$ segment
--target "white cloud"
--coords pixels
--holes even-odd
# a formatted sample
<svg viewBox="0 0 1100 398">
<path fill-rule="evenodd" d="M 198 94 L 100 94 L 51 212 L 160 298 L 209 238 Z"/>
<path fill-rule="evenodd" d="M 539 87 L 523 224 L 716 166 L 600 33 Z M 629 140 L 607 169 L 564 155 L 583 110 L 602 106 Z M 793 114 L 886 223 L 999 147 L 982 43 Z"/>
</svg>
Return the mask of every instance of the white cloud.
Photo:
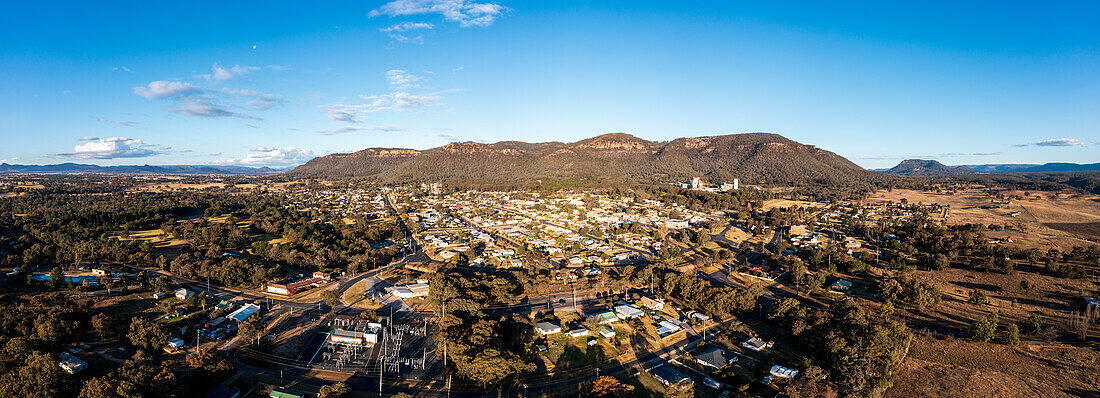
<svg viewBox="0 0 1100 398">
<path fill-rule="evenodd" d="M 490 25 L 499 17 L 509 10 L 508 8 L 493 2 L 480 3 L 466 0 L 393 0 L 367 14 L 372 17 L 383 15 L 392 17 L 427 14 L 438 14 L 448 21 L 459 23 L 463 27 L 473 26 L 486 27 Z"/>
<path fill-rule="evenodd" d="M 386 72 L 386 77 L 391 88 L 391 93 L 371 95 L 360 95 L 359 97 L 368 102 L 360 104 L 335 104 L 327 106 L 327 111 L 330 120 L 354 123 L 362 122 L 365 114 L 384 111 L 403 112 L 411 112 L 422 108 L 441 105 L 444 98 L 440 92 L 419 92 L 420 83 L 427 80 L 423 77 L 414 75 L 404 70 L 394 69 Z"/>
<path fill-rule="evenodd" d="M 229 110 L 222 104 L 217 104 L 205 98 L 195 97 L 193 98 L 187 98 L 181 105 L 173 107 L 166 108 L 166 110 L 173 112 L 191 116 L 206 117 L 249 117 Z"/>
<path fill-rule="evenodd" d="M 72 94 L 72 91 L 70 90 L 63 90 L 61 94 L 67 96 Z"/>
<path fill-rule="evenodd" d="M 112 71 L 120 71 L 130 73 L 134 73 L 130 68 L 123 66 L 116 66 L 111 68 Z"/>
<path fill-rule="evenodd" d="M 362 118 L 358 115 L 359 111 L 356 106 L 352 105 L 335 104 L 329 106 L 327 111 L 329 120 L 352 123 L 358 123 L 362 121 Z"/>
<path fill-rule="evenodd" d="M 413 75 L 404 70 L 397 69 L 393 69 L 386 72 L 386 76 L 391 87 L 395 90 L 407 90 L 413 88 L 418 87 L 418 82 L 425 80 L 423 77 Z"/>
<path fill-rule="evenodd" d="M 261 147 L 252 149 L 250 154 L 242 158 L 234 158 L 216 162 L 216 163 L 231 164 L 266 165 L 275 166 L 284 165 L 301 164 L 313 158 L 313 151 L 308 149 L 290 146 L 285 148 L 267 147 Z"/>
<path fill-rule="evenodd" d="M 325 135 L 334 135 L 346 133 L 365 131 L 394 132 L 407 130 L 398 126 L 382 126 L 360 127 L 347 126 L 330 130 L 318 131 L 318 134 Z"/>
<path fill-rule="evenodd" d="M 122 126 L 131 127 L 135 125 L 136 124 L 135 122 L 123 121 L 112 121 L 108 119 L 100 117 L 96 117 L 95 120 L 99 122 L 110 123 L 111 123 Z"/>
<path fill-rule="evenodd" d="M 133 92 L 142 97 L 149 99 L 158 99 L 192 95 L 202 93 L 201 89 L 189 83 L 170 81 L 154 81 L 145 86 L 133 87 Z"/>
<path fill-rule="evenodd" d="M 386 33 L 389 37 L 395 41 L 403 43 L 409 43 L 424 44 L 424 35 L 418 35 L 410 37 L 403 33 L 412 30 L 425 30 L 434 28 L 433 24 L 425 22 L 403 22 L 384 28 L 380 29 L 380 31 Z"/>
<path fill-rule="evenodd" d="M 217 63 L 212 64 L 212 73 L 199 75 L 201 77 L 214 82 L 215 83 L 221 83 L 231 79 L 244 77 L 250 72 L 259 70 L 262 68 L 251 66 L 243 66 L 238 64 L 231 67 L 222 67 Z"/>
<path fill-rule="evenodd" d="M 100 139 L 99 137 L 93 136 L 86 136 L 79 139 L 81 141 L 96 141 Z"/>
<path fill-rule="evenodd" d="M 413 75 L 401 69 L 394 69 L 386 72 L 386 76 L 391 88 L 391 93 L 371 95 L 360 95 L 359 97 L 368 102 L 360 104 L 347 104 L 341 103 L 329 105 L 327 111 L 329 120 L 352 123 L 362 122 L 366 114 L 385 111 L 400 112 L 415 112 L 422 108 L 435 106 L 443 104 L 442 92 L 419 92 L 420 82 L 426 81 L 424 77 Z"/>
<path fill-rule="evenodd" d="M 222 152 L 213 152 L 209 155 L 211 156 L 218 157 L 222 156 Z"/>
<path fill-rule="evenodd" d="M 141 147 L 147 145 L 141 140 L 122 137 L 115 137 L 104 139 L 97 139 L 91 142 L 75 146 L 72 153 L 57 154 L 60 156 L 75 157 L 86 159 L 105 159 L 146 157 L 156 155 L 158 152 L 142 148 Z M 86 140 L 93 137 L 85 137 L 80 140 Z"/>
<path fill-rule="evenodd" d="M 367 96 L 360 97 L 371 102 L 363 108 L 368 112 L 375 112 L 389 110 L 400 112 L 404 112 L 423 107 L 437 105 L 443 97 L 436 94 L 416 94 L 405 92 L 393 92 L 395 93 Z"/>
<path fill-rule="evenodd" d="M 1060 138 L 1058 139 L 1051 139 L 1040 141 L 1033 145 L 1039 146 L 1058 147 L 1084 146 L 1088 146 L 1085 143 L 1077 139 Z"/>
<path fill-rule="evenodd" d="M 266 110 L 276 106 L 280 106 L 284 103 L 282 97 L 278 95 L 264 93 L 248 89 L 239 89 L 223 88 L 222 92 L 226 94 L 238 97 L 251 98 L 251 100 L 247 102 L 247 106 L 255 110 Z"/>
<path fill-rule="evenodd" d="M 403 32 L 411 30 L 424 29 L 433 29 L 434 25 L 430 23 L 424 22 L 407 22 L 409 21 L 400 23 L 384 28 L 380 29 L 380 31 L 385 32 Z"/>
</svg>

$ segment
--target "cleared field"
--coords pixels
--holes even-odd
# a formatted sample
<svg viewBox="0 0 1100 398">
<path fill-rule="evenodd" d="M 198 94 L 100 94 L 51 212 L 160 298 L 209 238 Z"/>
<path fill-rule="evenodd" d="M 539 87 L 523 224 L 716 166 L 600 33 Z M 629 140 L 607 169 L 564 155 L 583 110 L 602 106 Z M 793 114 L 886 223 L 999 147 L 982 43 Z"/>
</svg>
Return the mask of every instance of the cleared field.
<svg viewBox="0 0 1100 398">
<path fill-rule="evenodd" d="M 750 238 L 752 235 L 736 227 L 731 227 L 725 232 L 724 236 L 727 240 L 739 243 Z"/>
<path fill-rule="evenodd" d="M 762 210 L 767 211 L 773 208 L 781 208 L 800 207 L 804 208 L 809 207 L 824 207 L 827 205 L 823 203 L 793 200 L 779 199 L 772 199 L 764 202 L 764 203 L 761 207 Z"/>
<path fill-rule="evenodd" d="M 1046 192 L 1038 193 L 1008 190 L 996 190 L 997 194 L 1008 196 L 1029 194 L 1025 199 L 1012 200 L 1010 204 L 995 205 L 996 197 L 989 194 L 990 188 L 975 186 L 951 194 L 902 189 L 875 192 L 867 201 L 872 203 L 889 201 L 898 202 L 905 198 L 909 203 L 934 204 L 948 206 L 947 223 L 952 224 L 974 223 L 1007 225 L 1011 227 L 1004 231 L 988 231 L 987 236 L 1002 239 L 1010 237 L 1017 240 L 1016 244 L 1022 247 L 1058 248 L 1066 250 L 1076 246 L 1086 246 L 1100 242 L 1100 196 L 1096 195 L 1061 192 Z"/>
<path fill-rule="evenodd" d="M 995 344 L 973 343 L 955 339 L 937 340 L 926 337 L 918 337 L 913 342 L 908 357 L 899 369 L 892 388 L 887 391 L 886 397 L 893 398 L 956 396 L 964 391 L 968 397 L 1050 397 L 1097 396 L 1100 391 L 1100 354 L 1094 347 L 1079 347 L 1056 344 L 1022 344 L 1019 349 Z"/>
<path fill-rule="evenodd" d="M 154 230 L 149 230 L 133 232 L 128 236 L 119 235 L 114 237 L 122 241 L 133 241 L 131 240 L 147 241 L 151 243 L 157 248 L 179 246 L 187 243 L 187 241 L 183 239 L 177 239 L 169 238 L 163 230 L 159 229 L 152 229 Z"/>
<path fill-rule="evenodd" d="M 364 298 L 363 296 L 366 291 L 366 287 L 367 281 L 363 280 L 356 283 L 345 291 L 341 299 L 344 304 L 357 308 L 366 309 L 376 309 L 381 308 L 381 304 L 379 304 L 369 298 Z"/>
<path fill-rule="evenodd" d="M 1046 275 L 1039 269 L 1020 264 L 1014 274 L 986 273 L 954 268 L 941 271 L 914 271 L 914 277 L 934 283 L 943 294 L 943 300 L 937 308 L 929 313 L 909 313 L 913 328 L 925 324 L 948 326 L 961 333 L 965 332 L 973 320 L 997 311 L 1002 322 L 1016 322 L 1033 313 L 1040 313 L 1048 326 L 1064 326 L 1068 321 L 1068 315 L 1080 309 L 1079 292 L 1092 292 L 1096 286 L 1092 281 L 1064 279 Z M 989 304 L 979 305 L 968 302 L 969 293 L 974 290 L 982 291 L 988 298 Z M 1020 283 L 1024 279 L 1036 285 L 1035 291 L 1025 292 L 1020 289 Z"/>
</svg>

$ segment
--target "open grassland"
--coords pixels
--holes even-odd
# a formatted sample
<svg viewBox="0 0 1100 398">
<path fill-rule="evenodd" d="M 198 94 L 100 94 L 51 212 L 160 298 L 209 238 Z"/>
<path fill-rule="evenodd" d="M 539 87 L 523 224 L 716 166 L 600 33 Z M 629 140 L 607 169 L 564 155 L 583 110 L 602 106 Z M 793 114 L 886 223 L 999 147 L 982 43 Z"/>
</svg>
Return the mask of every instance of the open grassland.
<svg viewBox="0 0 1100 398">
<path fill-rule="evenodd" d="M 937 340 L 922 336 L 914 339 L 907 358 L 899 369 L 892 388 L 888 390 L 886 396 L 892 398 L 955 396 L 982 397 L 1060 397 L 1100 395 L 1100 354 L 1095 347 L 1083 347 L 1064 345 L 1056 343 L 1030 344 L 1025 343 L 1017 348 L 994 344 L 974 343 L 955 339 Z"/>
<path fill-rule="evenodd" d="M 988 231 L 990 237 L 1003 239 L 1011 236 L 1020 247 L 1056 248 L 1067 250 L 1075 246 L 1086 246 L 1100 242 L 1100 196 L 1096 195 L 1065 192 L 1029 192 L 1010 190 L 996 190 L 997 194 L 1006 196 L 1017 195 L 1025 198 L 1012 200 L 1010 204 L 993 205 L 995 201 L 1000 202 L 986 187 L 974 186 L 951 194 L 902 189 L 877 192 L 869 197 L 868 202 L 900 201 L 905 198 L 909 203 L 934 204 L 951 207 L 947 212 L 947 222 L 952 225 L 972 223 L 1009 225 L 1008 229 L 1001 231 Z"/>
<path fill-rule="evenodd" d="M 1087 279 L 1064 279 L 1049 275 L 1041 268 L 1018 264 L 1014 273 L 1006 274 L 952 268 L 941 271 L 915 271 L 912 276 L 935 284 L 943 294 L 941 304 L 930 312 L 908 314 L 913 326 L 918 328 L 922 325 L 935 325 L 937 329 L 943 330 L 945 326 L 960 333 L 965 333 L 972 322 L 976 319 L 994 312 L 998 313 L 1002 322 L 1016 322 L 1034 313 L 1041 314 L 1047 326 L 1055 328 L 1064 327 L 1069 321 L 1069 317 L 1081 308 L 1081 295 L 1092 295 L 1098 288 L 1097 282 Z M 984 293 L 988 298 L 988 304 L 968 303 L 970 292 L 975 290 Z M 1024 291 L 1019 284 L 1025 280 L 1035 284 L 1034 290 Z"/>
<path fill-rule="evenodd" d="M 821 208 L 826 207 L 826 204 L 817 202 L 800 201 L 796 200 L 776 199 L 772 199 L 764 202 L 761 206 L 761 210 L 768 211 L 774 208 L 778 208 L 787 209 L 792 207 L 805 208 Z"/>
</svg>

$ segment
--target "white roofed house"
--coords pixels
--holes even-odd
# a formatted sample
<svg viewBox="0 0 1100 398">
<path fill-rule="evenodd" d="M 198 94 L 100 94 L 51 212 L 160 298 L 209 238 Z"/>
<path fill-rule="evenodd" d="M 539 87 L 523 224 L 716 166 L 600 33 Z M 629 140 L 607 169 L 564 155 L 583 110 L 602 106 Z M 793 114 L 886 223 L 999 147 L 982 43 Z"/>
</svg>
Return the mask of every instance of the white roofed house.
<svg viewBox="0 0 1100 398">
<path fill-rule="evenodd" d="M 59 366 L 68 373 L 74 374 L 87 368 L 88 363 L 68 353 L 63 353 L 58 355 L 59 362 Z"/>
<path fill-rule="evenodd" d="M 628 319 L 637 318 L 643 316 L 644 312 L 638 308 L 632 305 L 626 304 L 628 305 L 620 305 L 615 307 L 614 310 L 618 317 L 622 319 Z"/>
<path fill-rule="evenodd" d="M 164 349 L 167 352 L 171 353 L 179 350 L 185 347 L 185 341 L 179 338 L 174 338 L 169 340 L 167 344 Z"/>
<path fill-rule="evenodd" d="M 537 332 L 541 335 L 546 335 L 560 333 L 562 332 L 562 328 L 558 325 L 550 322 L 538 322 L 535 326 Z"/>
<path fill-rule="evenodd" d="M 428 296 L 430 292 L 430 287 L 427 280 L 418 280 L 417 283 L 404 286 L 398 286 L 393 288 L 392 293 L 395 296 L 402 299 L 405 299 Z"/>
</svg>

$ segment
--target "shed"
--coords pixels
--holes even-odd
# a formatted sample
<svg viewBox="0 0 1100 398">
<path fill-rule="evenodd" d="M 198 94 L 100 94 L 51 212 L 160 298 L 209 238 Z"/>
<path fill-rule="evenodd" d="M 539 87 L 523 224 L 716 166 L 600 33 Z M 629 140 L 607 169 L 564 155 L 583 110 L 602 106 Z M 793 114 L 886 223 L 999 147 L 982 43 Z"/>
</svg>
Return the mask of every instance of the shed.
<svg viewBox="0 0 1100 398">
<path fill-rule="evenodd" d="M 249 303 L 245 305 L 233 312 L 228 315 L 227 314 L 227 318 L 233 319 L 239 322 L 243 322 L 258 311 L 260 307 L 254 304 Z"/>
</svg>

